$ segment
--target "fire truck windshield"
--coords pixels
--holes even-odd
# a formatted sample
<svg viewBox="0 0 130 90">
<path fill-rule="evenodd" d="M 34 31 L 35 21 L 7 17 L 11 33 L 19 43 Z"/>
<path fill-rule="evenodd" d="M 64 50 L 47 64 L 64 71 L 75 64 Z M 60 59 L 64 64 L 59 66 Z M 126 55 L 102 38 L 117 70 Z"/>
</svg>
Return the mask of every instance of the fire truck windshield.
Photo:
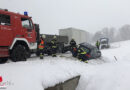
<svg viewBox="0 0 130 90">
<path fill-rule="evenodd" d="M 31 20 L 24 18 L 22 18 L 21 20 L 22 24 L 22 28 L 23 27 L 27 29 L 33 29 L 33 26 Z"/>
</svg>

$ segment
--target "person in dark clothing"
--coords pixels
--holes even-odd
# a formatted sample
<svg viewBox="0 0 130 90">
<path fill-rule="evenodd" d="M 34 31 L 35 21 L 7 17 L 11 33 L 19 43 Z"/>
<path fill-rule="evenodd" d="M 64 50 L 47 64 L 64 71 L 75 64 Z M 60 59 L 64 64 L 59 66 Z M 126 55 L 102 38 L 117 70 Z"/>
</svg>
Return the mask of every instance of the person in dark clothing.
<svg viewBox="0 0 130 90">
<path fill-rule="evenodd" d="M 98 49 L 98 51 L 100 47 L 100 43 L 97 39 L 96 46 Z"/>
<path fill-rule="evenodd" d="M 90 54 L 89 55 L 89 50 L 87 51 L 83 50 L 85 49 L 81 47 L 81 48 L 78 49 L 78 58 L 79 60 L 84 62 L 87 63 L 89 62 L 86 60 L 89 60 Z"/>
<path fill-rule="evenodd" d="M 55 35 L 51 41 L 51 47 L 52 53 L 52 57 L 56 57 L 57 47 L 57 40 Z"/>
<path fill-rule="evenodd" d="M 71 48 L 73 49 L 71 50 L 73 58 L 74 57 L 76 57 L 78 52 L 77 46 Z"/>
<path fill-rule="evenodd" d="M 70 42 L 70 46 L 73 47 L 77 46 L 76 45 L 76 42 L 73 38 Z"/>
<path fill-rule="evenodd" d="M 72 56 L 76 57 L 77 55 L 77 47 L 76 43 L 74 39 L 73 38 L 70 42 L 70 51 L 72 52 Z"/>
</svg>

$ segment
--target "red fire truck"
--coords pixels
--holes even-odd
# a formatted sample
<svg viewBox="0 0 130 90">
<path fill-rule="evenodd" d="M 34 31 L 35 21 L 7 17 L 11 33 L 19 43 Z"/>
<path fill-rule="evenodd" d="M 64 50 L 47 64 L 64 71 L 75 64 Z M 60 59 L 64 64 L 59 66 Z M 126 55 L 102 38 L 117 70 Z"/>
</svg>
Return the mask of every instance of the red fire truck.
<svg viewBox="0 0 130 90">
<path fill-rule="evenodd" d="M 9 57 L 12 61 L 16 62 L 17 61 L 21 61 L 26 60 L 27 56 L 28 58 L 31 52 L 36 50 L 37 48 L 37 32 L 35 28 L 37 27 L 33 24 L 31 17 L 28 16 L 26 11 L 24 15 L 22 15 L 18 13 L 11 12 L 6 9 L 0 9 L 0 63 L 2 63 L 6 62 Z"/>
</svg>

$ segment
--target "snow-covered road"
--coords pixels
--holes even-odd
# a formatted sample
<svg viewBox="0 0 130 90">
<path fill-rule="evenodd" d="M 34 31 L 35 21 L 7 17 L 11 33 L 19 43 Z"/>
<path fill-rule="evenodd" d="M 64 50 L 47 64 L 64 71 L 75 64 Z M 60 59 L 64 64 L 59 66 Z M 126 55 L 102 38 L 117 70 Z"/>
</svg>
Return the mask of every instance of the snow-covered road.
<svg viewBox="0 0 130 90">
<path fill-rule="evenodd" d="M 80 63 L 77 59 L 70 57 L 72 58 L 68 58 L 72 55 L 66 54 L 67 57 L 59 57 L 53 58 L 49 56 L 45 57 L 42 61 L 38 58 L 32 58 L 25 62 L 16 62 L 18 63 L 11 62 L 1 65 L 0 66 L 0 75 L 3 79 L 3 83 L 5 83 L 6 89 L 3 90 L 43 90 L 43 88 L 45 88 L 49 86 L 52 86 L 60 82 L 62 82 L 72 77 L 77 75 L 81 75 L 80 81 L 78 86 L 76 90 L 129 90 L 130 88 L 130 84 L 129 86 L 130 80 L 130 69 L 129 71 L 130 65 L 130 49 L 129 44 L 130 46 L 130 41 L 125 41 L 123 42 L 113 43 L 110 49 L 106 49 L 102 50 L 102 57 L 98 59 L 90 60 L 88 64 L 81 62 Z M 117 62 L 114 57 L 114 55 L 117 59 Z"/>
</svg>

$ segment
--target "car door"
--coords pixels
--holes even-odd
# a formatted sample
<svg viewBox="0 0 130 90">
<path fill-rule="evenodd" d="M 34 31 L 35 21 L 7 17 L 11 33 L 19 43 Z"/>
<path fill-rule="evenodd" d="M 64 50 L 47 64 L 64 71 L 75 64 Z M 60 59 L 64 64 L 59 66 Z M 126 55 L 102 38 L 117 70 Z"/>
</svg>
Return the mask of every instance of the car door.
<svg viewBox="0 0 130 90">
<path fill-rule="evenodd" d="M 36 37 L 36 35 L 33 24 L 31 20 L 32 19 L 26 18 L 21 18 L 22 30 L 24 34 L 26 39 L 30 42 L 35 42 L 36 40 L 37 39 L 33 37 Z"/>
</svg>

